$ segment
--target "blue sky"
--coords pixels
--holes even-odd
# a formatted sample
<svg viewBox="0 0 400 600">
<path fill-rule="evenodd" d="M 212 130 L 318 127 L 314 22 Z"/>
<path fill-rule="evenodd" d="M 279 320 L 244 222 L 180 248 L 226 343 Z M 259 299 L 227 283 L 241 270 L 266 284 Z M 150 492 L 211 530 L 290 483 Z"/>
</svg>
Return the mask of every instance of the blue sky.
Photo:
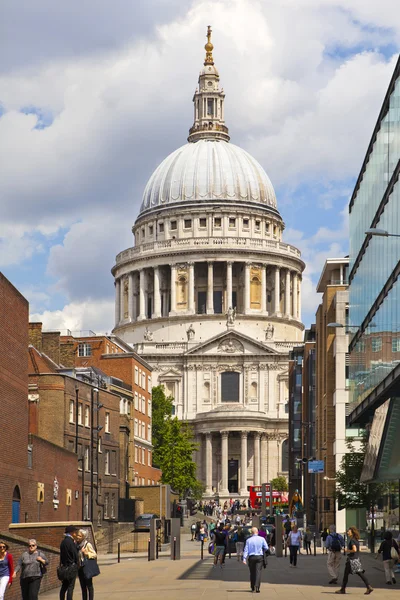
<svg viewBox="0 0 400 600">
<path fill-rule="evenodd" d="M 272 180 L 278 198 L 278 207 L 286 223 L 285 240 L 300 248 L 307 266 L 303 281 L 303 317 L 307 326 L 313 319 L 319 299 L 315 289 L 325 258 L 347 254 L 347 205 L 399 52 L 400 17 L 396 0 L 366 1 L 358 0 L 153 0 L 143 1 L 115 0 L 111 6 L 106 0 L 71 1 L 66 9 L 50 0 L 37 0 L 34 10 L 17 0 L 4 8 L 0 36 L 0 197 L 3 210 L 0 225 L 0 269 L 29 299 L 33 318 L 43 320 L 45 328 L 109 330 L 113 327 L 113 281 L 110 271 L 117 253 L 132 244 L 131 227 L 137 215 L 146 180 L 164 157 L 185 142 L 192 119 L 192 97 L 203 60 L 206 25 L 213 24 L 214 55 L 226 96 L 226 120 L 233 142 L 257 157 Z"/>
</svg>

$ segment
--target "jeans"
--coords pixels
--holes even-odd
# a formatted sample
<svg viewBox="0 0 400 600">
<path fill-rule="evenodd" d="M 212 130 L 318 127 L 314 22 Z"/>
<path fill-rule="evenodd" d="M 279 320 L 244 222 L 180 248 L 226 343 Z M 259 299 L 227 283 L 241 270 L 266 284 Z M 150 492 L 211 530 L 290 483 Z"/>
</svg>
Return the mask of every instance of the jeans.
<svg viewBox="0 0 400 600">
<path fill-rule="evenodd" d="M 346 588 L 348 581 L 348 577 L 350 573 L 351 575 L 351 569 L 350 562 L 351 561 L 347 560 L 345 565 L 345 569 L 343 577 L 342 585 L 342 589 Z M 369 583 L 365 575 L 366 574 L 359 572 L 361 573 L 357 573 L 357 574 L 363 581 L 367 589 L 370 587 Z"/>
<path fill-rule="evenodd" d="M 308 554 L 308 553 L 312 554 L 311 549 L 311 543 L 310 541 L 306 541 L 305 543 L 304 541 L 304 545 L 306 552 L 307 556 Z"/>
<path fill-rule="evenodd" d="M 40 588 L 41 582 L 41 577 L 27 577 L 20 579 L 20 583 L 22 596 L 22 600 L 38 600 L 38 596 Z"/>
<path fill-rule="evenodd" d="M 261 580 L 261 575 L 263 564 L 263 558 L 264 557 L 260 556 L 253 555 L 248 557 L 247 561 L 249 566 L 250 574 L 250 580 L 251 588 L 256 590 L 260 588 Z"/>
<path fill-rule="evenodd" d="M 290 556 L 290 564 L 293 564 L 295 567 L 297 564 L 297 554 L 299 547 L 300 546 L 295 545 L 291 545 L 289 546 Z"/>
<path fill-rule="evenodd" d="M 385 573 L 386 581 L 387 582 L 391 582 L 392 578 L 396 578 L 394 576 L 393 565 L 394 567 L 394 562 L 391 558 L 390 560 L 384 560 L 383 563 Z"/>
<path fill-rule="evenodd" d="M 62 585 L 60 591 L 60 600 L 65 600 L 65 594 L 67 594 L 66 598 L 68 599 L 66 600 L 73 600 L 73 593 L 76 579 L 76 575 L 73 579 L 65 580 L 62 583 Z"/>
<path fill-rule="evenodd" d="M 94 598 L 93 578 L 88 579 L 86 579 L 83 572 L 83 568 L 80 568 L 78 572 L 79 579 L 82 592 L 82 600 L 93 600 Z"/>
</svg>

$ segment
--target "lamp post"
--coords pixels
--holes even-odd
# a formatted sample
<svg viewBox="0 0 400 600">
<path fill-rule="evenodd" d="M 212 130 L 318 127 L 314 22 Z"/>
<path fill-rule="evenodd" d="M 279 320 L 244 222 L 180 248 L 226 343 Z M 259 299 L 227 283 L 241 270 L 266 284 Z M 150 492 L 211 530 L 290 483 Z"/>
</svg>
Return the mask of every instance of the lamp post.
<svg viewBox="0 0 400 600">
<path fill-rule="evenodd" d="M 386 237 L 400 237 L 400 234 L 394 234 L 382 229 L 376 228 L 370 228 L 365 231 L 365 235 L 369 236 Z"/>
</svg>

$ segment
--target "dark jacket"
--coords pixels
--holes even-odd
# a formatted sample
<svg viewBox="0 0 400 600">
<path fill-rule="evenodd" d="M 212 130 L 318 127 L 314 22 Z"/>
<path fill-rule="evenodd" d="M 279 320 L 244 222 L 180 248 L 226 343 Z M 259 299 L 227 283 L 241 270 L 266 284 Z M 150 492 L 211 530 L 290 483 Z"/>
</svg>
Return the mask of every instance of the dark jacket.
<svg viewBox="0 0 400 600">
<path fill-rule="evenodd" d="M 391 548 L 393 547 L 395 548 L 397 552 L 399 552 L 399 548 L 397 542 L 393 539 L 389 539 L 391 540 L 383 540 L 379 548 L 378 553 L 382 553 L 383 555 L 383 560 L 391 560 Z"/>
<path fill-rule="evenodd" d="M 60 563 L 64 566 L 69 566 L 73 564 L 78 565 L 79 559 L 79 552 L 77 547 L 72 537 L 67 534 L 60 545 Z"/>
</svg>

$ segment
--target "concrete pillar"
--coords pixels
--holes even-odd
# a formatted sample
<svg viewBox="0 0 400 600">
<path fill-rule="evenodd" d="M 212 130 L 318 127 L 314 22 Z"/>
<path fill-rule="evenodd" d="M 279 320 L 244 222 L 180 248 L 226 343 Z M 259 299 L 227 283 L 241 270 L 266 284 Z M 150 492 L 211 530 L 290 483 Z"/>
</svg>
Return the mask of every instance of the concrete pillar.
<svg viewBox="0 0 400 600">
<path fill-rule="evenodd" d="M 213 295 L 213 262 L 209 260 L 208 265 L 208 275 L 207 298 L 207 314 L 214 314 Z"/>
<path fill-rule="evenodd" d="M 254 432 L 254 478 L 253 485 L 260 485 L 260 433 L 258 432 Z"/>
<path fill-rule="evenodd" d="M 130 322 L 134 321 L 134 273 L 130 271 L 128 278 L 128 317 Z"/>
<path fill-rule="evenodd" d="M 208 495 L 212 494 L 212 438 L 212 434 L 207 432 L 206 437 L 206 488 L 205 493 Z"/>
<path fill-rule="evenodd" d="M 146 319 L 145 304 L 145 273 L 144 269 L 139 269 L 139 312 L 138 319 L 136 320 L 140 321 Z"/>
<path fill-rule="evenodd" d="M 276 266 L 275 269 L 275 279 L 274 300 L 274 313 L 276 316 L 280 316 L 280 267 Z"/>
<path fill-rule="evenodd" d="M 293 276 L 293 318 L 297 319 L 298 317 L 298 278 L 297 273 L 294 273 Z"/>
<path fill-rule="evenodd" d="M 170 315 L 175 315 L 176 313 L 176 265 L 172 264 L 174 265 L 171 265 L 171 306 Z"/>
<path fill-rule="evenodd" d="M 117 326 L 120 321 L 120 280 L 116 278 L 115 283 L 115 326 L 116 324 Z"/>
<path fill-rule="evenodd" d="M 244 290 L 244 314 L 248 314 L 250 310 L 250 265 L 249 263 L 245 263 L 245 272 L 244 277 L 245 275 Z"/>
<path fill-rule="evenodd" d="M 268 440 L 266 434 L 262 434 L 261 437 L 261 468 L 260 466 L 261 474 L 261 484 L 268 482 Z"/>
<path fill-rule="evenodd" d="M 195 304 L 194 300 L 195 294 L 195 283 L 194 268 L 194 264 L 193 262 L 189 262 L 189 286 L 188 303 L 189 313 L 191 314 L 195 314 Z"/>
<path fill-rule="evenodd" d="M 241 447 L 240 470 L 240 495 L 247 494 L 247 435 L 247 431 L 241 431 Z"/>
<path fill-rule="evenodd" d="M 233 308 L 232 291 L 232 261 L 227 261 L 226 266 L 226 279 L 227 291 L 226 289 L 227 297 L 227 305 L 226 309 Z"/>
<path fill-rule="evenodd" d="M 157 266 L 153 268 L 154 281 L 153 290 L 154 288 L 153 306 L 153 313 L 152 318 L 157 318 L 161 317 L 161 304 L 160 281 L 160 274 L 159 267 Z"/>
<path fill-rule="evenodd" d="M 284 311 L 285 317 L 290 317 L 290 294 L 291 280 L 290 271 L 288 268 L 286 271 L 285 292 L 285 304 Z"/>
<path fill-rule="evenodd" d="M 228 441 L 229 431 L 221 431 L 221 465 L 222 469 L 221 488 L 220 493 L 224 495 L 228 495 Z"/>
<path fill-rule="evenodd" d="M 266 312 L 267 305 L 266 290 L 266 265 L 262 265 L 261 270 L 261 311 L 264 315 Z"/>
</svg>

